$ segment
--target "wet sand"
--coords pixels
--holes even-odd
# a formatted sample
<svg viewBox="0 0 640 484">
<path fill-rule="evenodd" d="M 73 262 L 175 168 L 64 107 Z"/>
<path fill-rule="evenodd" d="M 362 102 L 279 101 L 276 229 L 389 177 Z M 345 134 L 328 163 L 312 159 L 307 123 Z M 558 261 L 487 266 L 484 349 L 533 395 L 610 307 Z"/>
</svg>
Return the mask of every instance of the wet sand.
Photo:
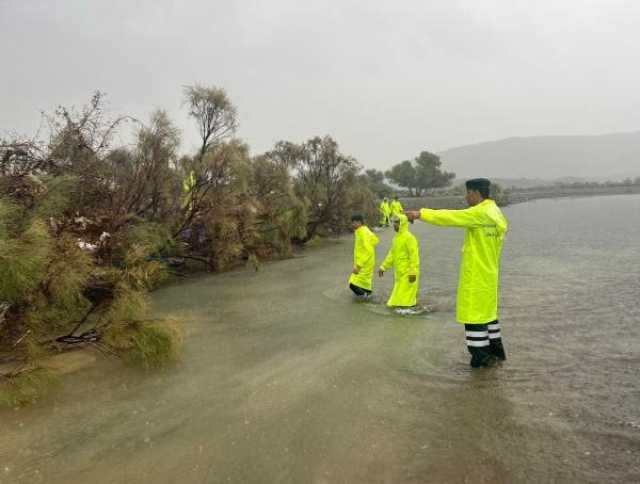
<svg viewBox="0 0 640 484">
<path fill-rule="evenodd" d="M 392 316 L 383 306 L 392 286 L 392 273 L 376 281 L 374 303 L 355 303 L 346 287 L 352 248 L 350 240 L 329 241 L 295 259 L 266 264 L 259 273 L 250 270 L 198 278 L 154 293 L 154 313 L 184 320 L 187 338 L 181 363 L 163 372 L 149 373 L 123 368 L 119 362 L 100 358 L 94 367 L 66 376 L 58 393 L 33 407 L 0 411 L 0 483 L 349 483 L 640 482 L 640 353 L 640 311 L 636 302 L 640 293 L 639 196 L 627 196 L 566 200 L 543 200 L 506 208 L 511 224 L 503 258 L 502 321 L 508 361 L 495 368 L 470 371 L 462 328 L 454 322 L 455 289 L 462 231 L 416 224 L 411 227 L 421 240 L 422 263 L 420 302 L 434 311 L 415 317 Z M 377 259 L 381 262 L 393 233 L 389 229 L 382 234 Z"/>
</svg>

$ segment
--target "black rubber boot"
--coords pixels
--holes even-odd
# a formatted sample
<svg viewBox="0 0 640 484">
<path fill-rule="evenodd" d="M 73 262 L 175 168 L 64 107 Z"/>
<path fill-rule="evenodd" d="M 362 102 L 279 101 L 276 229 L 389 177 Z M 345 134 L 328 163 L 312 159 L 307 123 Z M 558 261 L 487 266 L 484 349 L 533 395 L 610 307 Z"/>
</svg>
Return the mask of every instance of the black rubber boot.
<svg viewBox="0 0 640 484">
<path fill-rule="evenodd" d="M 475 368 L 488 367 L 493 365 L 496 361 L 496 357 L 491 354 L 483 348 L 471 347 L 470 346 L 469 350 L 472 356 L 470 362 L 470 367 Z M 486 349 L 489 350 L 488 346 Z"/>
<path fill-rule="evenodd" d="M 506 360 L 506 356 L 504 348 L 500 337 L 496 339 L 490 339 L 489 353 L 499 360 L 502 361 Z"/>
</svg>

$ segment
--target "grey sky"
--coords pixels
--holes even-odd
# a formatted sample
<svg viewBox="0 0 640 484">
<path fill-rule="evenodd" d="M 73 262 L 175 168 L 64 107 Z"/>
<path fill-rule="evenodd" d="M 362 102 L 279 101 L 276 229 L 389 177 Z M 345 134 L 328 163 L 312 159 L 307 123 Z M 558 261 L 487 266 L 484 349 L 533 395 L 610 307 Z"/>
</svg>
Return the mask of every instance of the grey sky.
<svg viewBox="0 0 640 484">
<path fill-rule="evenodd" d="M 13 130 L 31 134 L 38 126 L 40 109 L 50 110 L 58 104 L 83 104 L 95 89 L 106 91 L 112 111 L 145 119 L 154 108 L 166 108 L 183 131 L 186 151 L 195 144 L 195 133 L 181 108 L 181 86 L 198 82 L 224 87 L 240 111 L 240 134 L 257 154 L 270 148 L 276 140 L 302 141 L 314 135 L 332 134 L 345 153 L 352 154 L 368 167 L 385 168 L 424 149 L 437 151 L 458 145 L 513 136 L 552 134 L 586 134 L 640 129 L 640 2 L 636 0 L 537 0 L 398 1 L 206 0 L 103 0 L 0 0 L 0 131 Z"/>
</svg>

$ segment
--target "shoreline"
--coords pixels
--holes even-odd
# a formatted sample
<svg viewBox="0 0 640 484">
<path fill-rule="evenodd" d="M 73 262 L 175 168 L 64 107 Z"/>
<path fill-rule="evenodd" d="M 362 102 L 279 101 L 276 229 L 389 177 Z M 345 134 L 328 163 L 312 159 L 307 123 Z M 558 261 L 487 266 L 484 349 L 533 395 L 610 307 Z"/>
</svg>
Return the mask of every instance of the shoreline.
<svg viewBox="0 0 640 484">
<path fill-rule="evenodd" d="M 55 376 L 60 377 L 95 366 L 98 359 L 104 356 L 89 345 L 84 344 L 63 349 L 58 353 L 53 354 L 47 357 L 42 361 L 40 366 L 52 372 Z M 631 187 L 612 187 L 587 190 L 583 189 L 563 189 L 551 188 L 547 190 L 522 190 L 510 194 L 510 199 L 507 206 L 542 199 L 619 195 L 629 194 L 634 195 L 640 194 L 640 185 Z M 421 207 L 458 209 L 466 207 L 463 196 L 437 196 L 435 197 L 424 197 L 404 198 L 400 199 L 405 209 L 416 209 Z M 342 241 L 346 234 L 336 237 L 329 237 L 318 239 L 310 245 L 297 248 L 292 256 L 262 261 L 258 270 L 263 270 L 267 266 L 291 259 L 306 257 L 305 253 Z M 251 271 L 246 262 L 227 271 L 213 272 L 197 270 L 188 272 L 179 277 L 175 277 L 157 289 L 180 285 L 188 281 L 193 281 L 200 278 L 232 272 Z M 19 362 L 11 361 L 0 362 L 0 374 L 9 373 L 20 366 Z"/>
<path fill-rule="evenodd" d="M 587 188 L 557 187 L 553 187 L 533 189 L 521 189 L 513 191 L 509 191 L 507 197 L 507 203 L 499 204 L 502 206 L 508 206 L 540 199 L 573 198 L 597 196 L 626 195 L 636 195 L 640 194 L 640 185 L 632 185 L 630 186 L 602 187 Z M 400 200 L 405 209 L 414 210 L 422 207 L 426 207 L 438 209 L 457 209 L 466 208 L 463 195 L 455 195 L 453 196 L 435 196 L 411 197 L 401 197 Z"/>
</svg>

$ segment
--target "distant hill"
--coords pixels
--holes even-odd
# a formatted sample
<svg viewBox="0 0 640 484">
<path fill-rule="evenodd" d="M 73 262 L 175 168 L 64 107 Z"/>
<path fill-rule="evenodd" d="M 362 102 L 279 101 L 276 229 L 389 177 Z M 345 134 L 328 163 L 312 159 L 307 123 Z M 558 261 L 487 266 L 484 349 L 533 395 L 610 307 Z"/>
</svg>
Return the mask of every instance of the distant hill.
<svg viewBox="0 0 640 484">
<path fill-rule="evenodd" d="M 452 148 L 439 153 L 445 170 L 455 172 L 459 178 L 482 176 L 491 178 L 549 180 L 561 178 L 570 178 L 594 180 L 618 180 L 623 178 L 640 176 L 640 131 L 636 132 L 578 136 L 542 136 L 509 138 Z"/>
</svg>

